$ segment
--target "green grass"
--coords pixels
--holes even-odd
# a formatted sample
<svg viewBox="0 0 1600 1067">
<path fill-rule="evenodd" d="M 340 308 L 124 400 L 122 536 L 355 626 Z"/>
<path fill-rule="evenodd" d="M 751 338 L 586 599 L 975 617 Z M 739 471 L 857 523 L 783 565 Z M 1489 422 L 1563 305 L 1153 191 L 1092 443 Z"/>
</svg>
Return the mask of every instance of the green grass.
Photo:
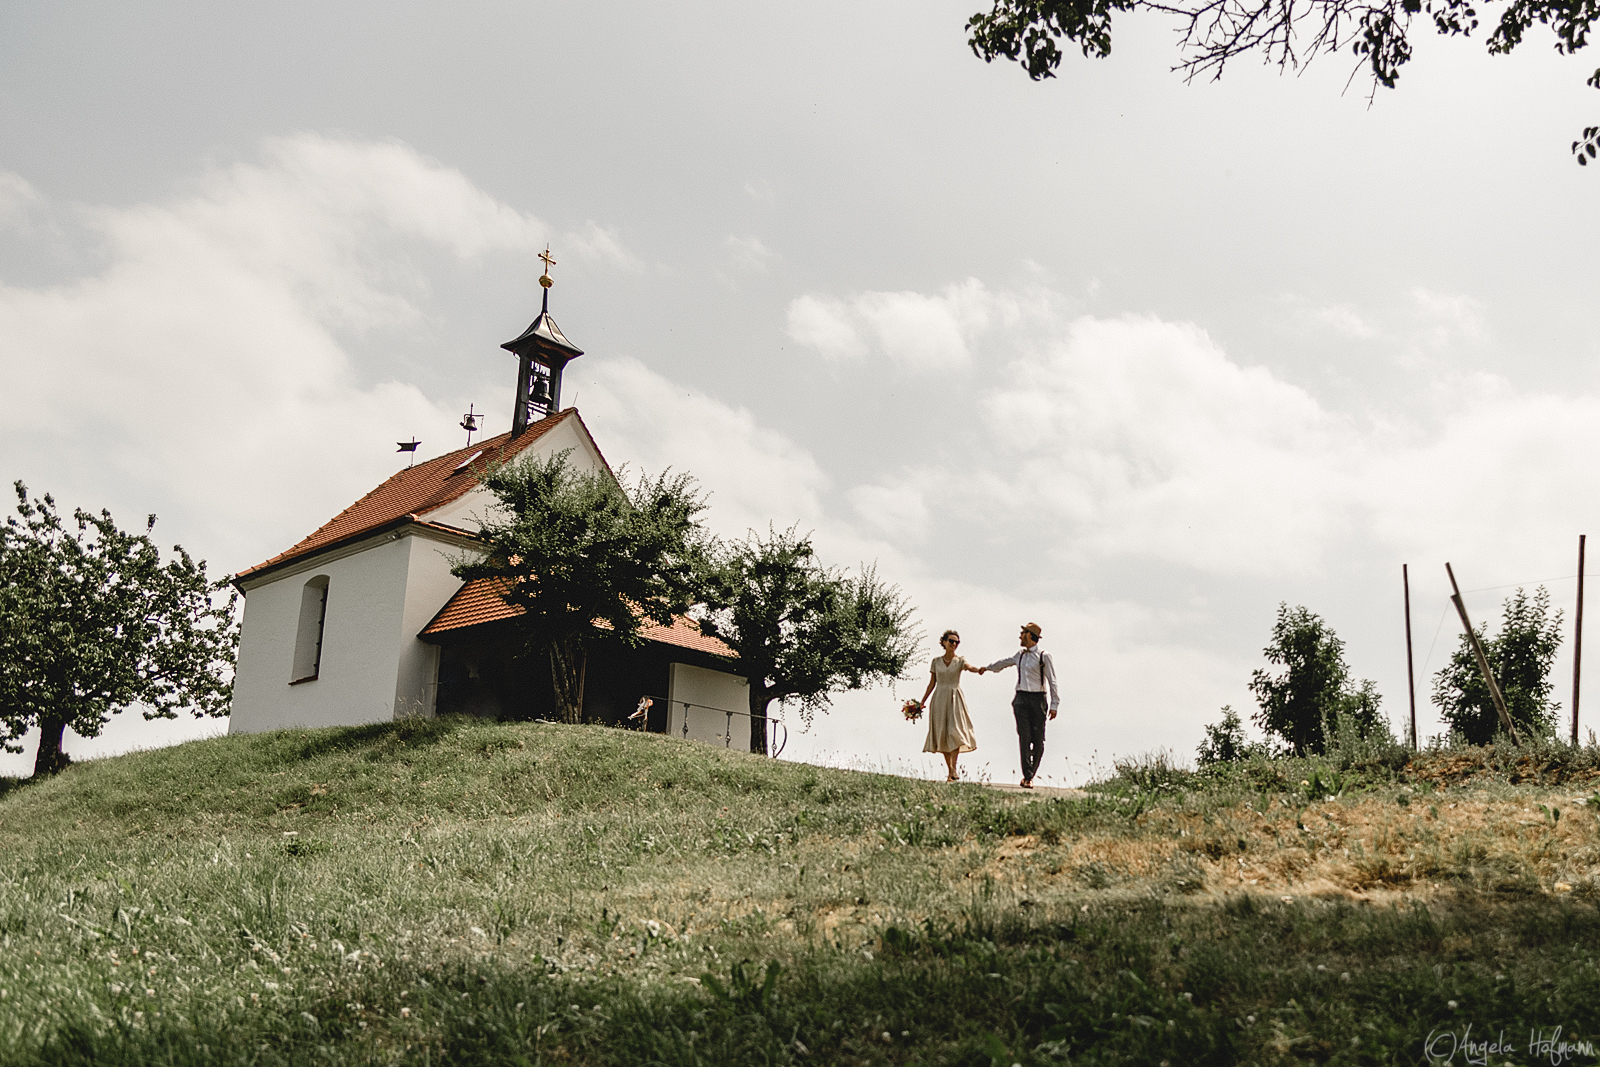
<svg viewBox="0 0 1600 1067">
<path fill-rule="evenodd" d="M 1468 777 L 1459 784 L 1333 766 L 1338 782 L 1263 773 L 1189 779 L 1136 768 L 1084 799 L 1043 801 L 954 786 L 775 762 L 666 738 L 599 728 L 441 720 L 214 740 L 75 766 L 54 780 L 0 788 L 0 1064 L 423 1063 L 808 1064 L 1421 1063 L 1430 1030 L 1504 1032 L 1525 1064 L 1530 1027 L 1590 1041 L 1600 1029 L 1600 820 L 1561 788 Z"/>
</svg>

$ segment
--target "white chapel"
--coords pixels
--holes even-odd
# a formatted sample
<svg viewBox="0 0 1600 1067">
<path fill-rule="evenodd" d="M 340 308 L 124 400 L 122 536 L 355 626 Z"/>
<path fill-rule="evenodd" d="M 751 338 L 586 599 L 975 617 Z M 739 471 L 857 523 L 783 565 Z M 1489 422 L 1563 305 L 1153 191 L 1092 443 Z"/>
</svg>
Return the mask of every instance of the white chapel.
<svg viewBox="0 0 1600 1067">
<path fill-rule="evenodd" d="M 245 601 L 229 732 L 246 733 L 284 728 L 371 724 L 403 717 L 458 713 L 519 719 L 555 717 L 548 665 L 543 656 L 521 656 L 509 623 L 516 613 L 487 582 L 464 583 L 451 574 L 451 559 L 478 549 L 480 520 L 496 503 L 477 478 L 488 465 L 523 454 L 542 456 L 567 451 L 569 462 L 586 469 L 611 471 L 576 408 L 560 408 L 561 378 L 566 363 L 584 353 L 566 338 L 549 314 L 550 273 L 546 267 L 542 311 L 526 331 L 502 347 L 519 357 L 512 431 L 399 471 L 289 549 L 233 577 Z M 726 648 L 685 619 L 672 626 L 649 626 L 642 648 L 602 639 L 591 644 L 582 692 L 585 721 L 618 723 L 633 715 L 647 696 L 653 700 L 642 722 L 650 730 L 741 747 L 740 716 L 748 706 L 746 681 L 731 672 Z"/>
</svg>

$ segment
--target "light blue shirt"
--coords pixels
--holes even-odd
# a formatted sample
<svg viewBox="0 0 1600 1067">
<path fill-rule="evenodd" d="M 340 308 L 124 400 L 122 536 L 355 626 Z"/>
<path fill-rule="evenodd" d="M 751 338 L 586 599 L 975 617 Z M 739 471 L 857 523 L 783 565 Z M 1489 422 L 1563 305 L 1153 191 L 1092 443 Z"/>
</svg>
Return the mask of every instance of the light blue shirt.
<svg viewBox="0 0 1600 1067">
<path fill-rule="evenodd" d="M 1017 653 L 987 666 L 987 670 L 996 671 L 1015 666 L 1018 670 L 1016 690 L 1023 692 L 1044 692 L 1047 685 L 1050 694 L 1049 709 L 1055 712 L 1059 707 L 1059 696 L 1055 669 L 1051 656 L 1037 644 L 1031 649 L 1019 649 Z"/>
</svg>

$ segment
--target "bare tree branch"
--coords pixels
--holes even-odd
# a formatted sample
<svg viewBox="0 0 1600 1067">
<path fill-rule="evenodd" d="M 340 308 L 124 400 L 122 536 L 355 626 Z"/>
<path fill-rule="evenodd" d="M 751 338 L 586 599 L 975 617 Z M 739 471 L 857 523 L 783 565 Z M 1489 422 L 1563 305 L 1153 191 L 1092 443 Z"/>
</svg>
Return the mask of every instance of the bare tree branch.
<svg viewBox="0 0 1600 1067">
<path fill-rule="evenodd" d="M 1252 53 L 1283 71 L 1302 69 L 1319 55 L 1349 52 L 1369 71 L 1374 89 L 1395 87 L 1402 67 L 1412 59 L 1412 17 L 1422 15 L 1439 35 L 1469 37 L 1481 26 L 1479 6 L 1496 0 L 1160 0 L 994 0 L 991 10 L 973 15 L 967 24 L 970 48 L 987 62 L 1001 57 L 1020 63 L 1034 81 L 1054 76 L 1061 59 L 1060 38 L 1077 43 L 1085 56 L 1100 58 L 1111 53 L 1111 19 L 1115 12 L 1140 10 L 1160 13 L 1178 19 L 1180 60 L 1172 67 L 1188 80 L 1201 77 L 1217 80 L 1229 62 Z M 1518 46 L 1535 23 L 1551 28 L 1558 53 L 1568 54 L 1586 46 L 1595 21 L 1600 20 L 1600 0 L 1510 0 L 1485 42 L 1490 54 L 1506 54 Z M 1596 155 L 1593 127 L 1571 149 L 1581 165 Z M 1600 89 L 1599 70 L 1587 83 Z"/>
</svg>

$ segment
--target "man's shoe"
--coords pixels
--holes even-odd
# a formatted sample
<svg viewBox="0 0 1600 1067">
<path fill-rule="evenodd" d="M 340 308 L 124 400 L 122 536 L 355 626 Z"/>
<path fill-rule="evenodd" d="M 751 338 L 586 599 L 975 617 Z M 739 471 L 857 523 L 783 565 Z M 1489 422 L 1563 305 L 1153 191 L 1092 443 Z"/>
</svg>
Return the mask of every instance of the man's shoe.
<svg viewBox="0 0 1600 1067">
<path fill-rule="evenodd" d="M 1020 782 L 1020 787 L 1026 789 L 1030 789 L 1034 788 L 1031 779 L 1025 779 Z"/>
</svg>

